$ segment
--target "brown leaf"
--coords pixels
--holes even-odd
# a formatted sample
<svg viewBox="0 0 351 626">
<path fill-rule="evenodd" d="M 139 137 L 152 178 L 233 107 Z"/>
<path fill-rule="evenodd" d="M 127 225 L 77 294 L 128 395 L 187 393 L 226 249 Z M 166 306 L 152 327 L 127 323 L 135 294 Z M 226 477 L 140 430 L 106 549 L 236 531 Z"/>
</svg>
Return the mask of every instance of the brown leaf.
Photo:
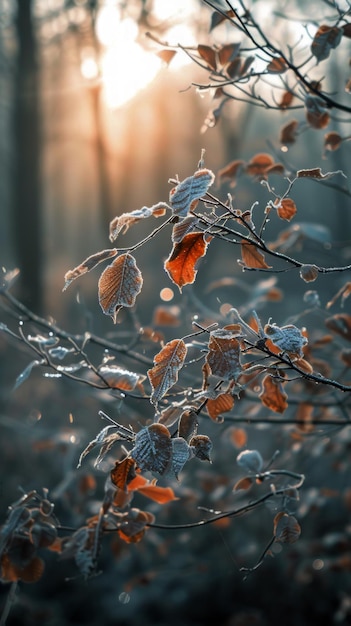
<svg viewBox="0 0 351 626">
<path fill-rule="evenodd" d="M 241 373 L 242 369 L 240 359 L 240 343 L 234 334 L 223 329 L 218 329 L 210 332 L 210 338 L 208 346 L 209 351 L 206 357 L 206 361 L 210 367 L 212 374 L 226 380 L 236 380 Z"/>
<path fill-rule="evenodd" d="M 164 203 L 160 203 L 151 207 L 144 206 L 140 209 L 135 210 L 131 212 L 120 214 L 122 215 L 116 217 L 110 222 L 109 229 L 109 235 L 110 241 L 114 241 L 121 232 L 126 233 L 130 226 L 141 220 L 152 216 L 156 217 L 160 217 L 165 214 L 168 207 Z"/>
<path fill-rule="evenodd" d="M 143 282 L 142 274 L 136 264 L 135 258 L 131 254 L 127 253 L 118 256 L 104 271 L 100 277 L 98 286 L 99 292 L 99 303 L 104 313 L 111 316 L 114 322 L 116 322 L 116 318 L 119 311 L 122 307 L 132 307 L 135 303 L 136 296 L 140 293 Z"/>
<path fill-rule="evenodd" d="M 337 27 L 330 27 L 323 24 L 318 29 L 313 39 L 311 46 L 311 52 L 316 58 L 318 62 L 327 59 L 329 55 L 331 50 L 337 47 L 340 43 L 343 34 L 344 34 L 342 29 Z"/>
<path fill-rule="evenodd" d="M 198 225 L 199 221 L 197 217 L 190 215 L 181 220 L 173 226 L 172 233 L 172 243 L 180 243 L 185 236 L 195 230 Z"/>
<path fill-rule="evenodd" d="M 292 199 L 288 198 L 281 199 L 276 199 L 274 204 L 277 208 L 277 212 L 280 218 L 289 221 L 294 217 L 297 211 L 296 204 Z"/>
<path fill-rule="evenodd" d="M 318 267 L 312 264 L 305 264 L 300 268 L 300 272 L 299 273 L 301 278 L 306 282 L 312 282 L 316 280 L 319 274 L 319 272 Z"/>
<path fill-rule="evenodd" d="M 314 425 L 312 424 L 314 408 L 313 404 L 305 403 L 307 402 L 302 402 L 298 407 L 296 414 L 297 428 L 301 431 L 299 432 L 308 433 L 314 430 Z"/>
<path fill-rule="evenodd" d="M 351 23 L 347 23 L 342 26 L 343 36 L 348 37 L 346 38 L 351 38 Z"/>
<path fill-rule="evenodd" d="M 117 249 L 107 249 L 90 256 L 78 266 L 72 270 L 70 270 L 64 275 L 65 284 L 62 291 L 65 291 L 72 281 L 84 274 L 90 271 L 94 268 L 100 263 L 112 257 L 116 256 L 117 252 Z"/>
<path fill-rule="evenodd" d="M 279 512 L 274 519 L 274 531 L 275 540 L 284 543 L 292 543 L 296 542 L 299 538 L 301 533 L 301 528 L 295 517 L 284 512 Z"/>
<path fill-rule="evenodd" d="M 267 407 L 273 411 L 279 413 L 283 413 L 288 406 L 287 399 L 287 394 L 284 392 L 282 384 L 279 380 L 274 379 L 271 375 L 266 375 L 263 380 L 262 384 L 263 388 L 261 393 L 259 395 L 262 403 Z"/>
<path fill-rule="evenodd" d="M 299 123 L 297 120 L 292 120 L 286 124 L 281 128 L 280 135 L 280 144 L 285 145 L 295 143 L 297 136 L 297 134 Z"/>
<path fill-rule="evenodd" d="M 223 179 L 224 178 L 235 179 L 237 175 L 238 175 L 245 165 L 245 162 L 242 160 L 236 160 L 232 161 L 227 165 L 225 167 L 218 171 L 218 176 Z"/>
<path fill-rule="evenodd" d="M 182 366 L 186 357 L 187 351 L 186 345 L 182 339 L 174 339 L 166 344 L 158 354 L 154 358 L 154 367 L 148 370 L 147 374 L 152 387 L 152 393 L 150 399 L 151 403 L 156 405 L 159 401 L 178 380 L 178 373 Z"/>
<path fill-rule="evenodd" d="M 228 64 L 225 70 L 227 74 L 230 78 L 234 79 L 240 76 L 242 68 L 242 64 L 240 56 L 237 56 L 235 59 Z"/>
<path fill-rule="evenodd" d="M 289 69 L 287 64 L 283 57 L 276 57 L 269 63 L 266 69 L 268 73 L 278 74 L 282 74 L 283 73 Z"/>
<path fill-rule="evenodd" d="M 153 317 L 153 326 L 161 326 L 174 327 L 180 325 L 180 311 L 178 306 L 174 306 L 159 306 L 155 309 Z"/>
<path fill-rule="evenodd" d="M 344 305 L 344 301 L 351 295 L 351 282 L 348 282 L 341 287 L 341 288 L 329 302 L 327 303 L 326 308 L 328 309 L 335 304 L 336 300 L 341 296 L 341 307 L 345 306 Z"/>
<path fill-rule="evenodd" d="M 248 71 L 252 64 L 255 60 L 255 56 L 250 56 L 246 57 L 242 65 L 240 73 L 240 76 L 244 76 Z"/>
<path fill-rule="evenodd" d="M 241 479 L 236 483 L 233 488 L 233 491 L 245 490 L 249 490 L 252 486 L 254 482 L 255 481 L 251 478 L 249 477 L 245 477 Z"/>
<path fill-rule="evenodd" d="M 255 245 L 247 241 L 242 240 L 241 245 L 241 250 L 242 262 L 245 267 L 252 268 L 270 268 L 271 266 L 267 265 L 263 254 L 259 251 Z"/>
<path fill-rule="evenodd" d="M 171 254 L 164 264 L 164 268 L 173 282 L 177 285 L 180 291 L 185 284 L 192 284 L 195 280 L 197 272 L 195 268 L 198 260 L 206 254 L 207 248 L 209 243 L 212 238 L 199 232 L 195 232 L 185 235 L 181 242 L 174 244 Z"/>
<path fill-rule="evenodd" d="M 216 52 L 214 49 L 209 46 L 205 45 L 199 44 L 197 49 L 202 59 L 204 59 L 211 69 L 216 70 L 217 65 Z"/>
<path fill-rule="evenodd" d="M 246 431 L 242 428 L 233 428 L 231 429 L 230 430 L 230 439 L 234 445 L 235 447 L 239 449 L 244 447 L 247 443 L 247 435 Z"/>
<path fill-rule="evenodd" d="M 207 435 L 194 435 L 188 444 L 193 448 L 195 456 L 201 460 L 207 461 L 211 462 L 210 455 L 212 448 L 212 443 L 210 439 Z"/>
<path fill-rule="evenodd" d="M 218 57 L 219 61 L 222 66 L 226 65 L 234 60 L 237 56 L 239 52 L 241 43 L 232 43 L 222 46 L 222 47 L 218 52 Z"/>
<path fill-rule="evenodd" d="M 272 156 L 266 153 L 258 153 L 250 160 L 246 167 L 247 174 L 260 177 L 265 175 L 266 169 L 274 164 L 274 160 Z"/>
<path fill-rule="evenodd" d="M 325 134 L 324 141 L 324 148 L 327 150 L 332 151 L 336 151 L 340 146 L 343 140 L 341 136 L 337 132 L 333 131 L 330 132 Z"/>
<path fill-rule="evenodd" d="M 120 461 L 116 461 L 115 465 L 110 474 L 112 482 L 115 486 L 124 491 L 127 491 L 127 486 L 135 476 L 135 462 L 131 457 L 127 457 Z"/>
<path fill-rule="evenodd" d="M 337 314 L 333 316 L 326 319 L 325 323 L 328 329 L 332 331 L 346 339 L 346 340 L 351 341 L 351 316 L 347 314 Z"/>
<path fill-rule="evenodd" d="M 176 54 L 178 52 L 174 50 L 165 49 L 160 51 L 157 54 L 158 57 L 168 65 L 172 60 Z"/>
<path fill-rule="evenodd" d="M 214 399 L 209 398 L 207 401 L 206 406 L 207 411 L 212 420 L 218 421 L 219 416 L 223 413 L 231 411 L 234 405 L 234 399 L 232 395 L 228 393 L 224 393 L 219 395 Z"/>
<path fill-rule="evenodd" d="M 220 24 L 227 19 L 229 19 L 235 17 L 235 13 L 233 10 L 229 10 L 224 13 L 215 11 L 212 13 L 211 18 L 210 32 L 216 27 Z"/>
<path fill-rule="evenodd" d="M 133 391 L 139 383 L 141 383 L 145 378 L 143 375 L 123 369 L 116 365 L 110 365 L 108 366 L 103 366 L 99 368 L 99 372 L 104 378 L 110 387 L 113 388 L 128 391 Z"/>
<path fill-rule="evenodd" d="M 307 95 L 305 99 L 306 115 L 307 120 L 311 127 L 318 129 L 322 129 L 328 126 L 330 120 L 330 116 L 327 110 L 327 106 L 323 99 L 318 96 L 312 95 Z"/>
<path fill-rule="evenodd" d="M 294 99 L 294 93 L 288 90 L 284 92 L 280 101 L 279 104 L 280 109 L 284 110 L 288 108 L 292 103 Z"/>
</svg>

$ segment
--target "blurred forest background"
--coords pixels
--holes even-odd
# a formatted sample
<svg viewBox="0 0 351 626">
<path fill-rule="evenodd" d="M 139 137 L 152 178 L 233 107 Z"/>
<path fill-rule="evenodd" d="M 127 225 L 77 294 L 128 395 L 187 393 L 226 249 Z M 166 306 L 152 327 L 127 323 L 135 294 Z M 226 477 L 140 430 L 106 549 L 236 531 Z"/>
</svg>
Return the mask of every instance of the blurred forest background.
<svg viewBox="0 0 351 626">
<path fill-rule="evenodd" d="M 111 321 L 103 319 L 97 302 L 95 274 L 85 276 L 77 287 L 62 293 L 64 274 L 94 252 L 109 247 L 108 223 L 116 215 L 169 199 L 169 178 L 190 176 L 196 169 L 202 148 L 206 148 L 205 165 L 216 172 L 233 159 L 249 160 L 256 152 L 280 153 L 279 130 L 289 114 L 234 102 L 226 107 L 216 127 L 201 132 L 212 104 L 212 94 L 200 95 L 190 83 L 207 80 L 205 73 L 180 50 L 168 68 L 157 55 L 160 48 L 145 33 L 150 32 L 171 44 L 195 45 L 209 41 L 210 9 L 197 0 L 0 0 L 0 263 L 8 271 L 18 266 L 21 274 L 12 292 L 36 313 L 52 317 L 67 330 L 87 328 L 100 332 L 111 331 Z M 237 626 L 351 623 L 350 569 L 320 572 L 318 534 L 332 533 L 323 549 L 332 551 L 341 540 L 350 553 L 351 536 L 337 535 L 339 508 L 311 492 L 308 507 L 311 514 L 304 542 L 286 557 L 277 556 L 243 584 L 236 560 L 241 545 L 246 558 L 267 538 L 258 518 L 248 534 L 243 526 L 231 544 L 235 525 L 182 532 L 179 537 L 152 533 L 146 546 L 108 547 L 102 556 L 104 574 L 85 583 L 54 556 L 45 576 L 37 585 L 23 587 L 7 626 L 34 624 L 59 625 L 197 624 L 213 623 Z M 97 413 L 106 398 L 63 381 L 35 379 L 12 393 L 13 382 L 28 361 L 26 354 L 11 347 L 0 336 L 1 461 L 0 507 L 2 516 L 22 485 L 23 489 L 49 487 L 58 495 L 64 488 L 63 477 L 75 467 L 78 451 L 96 425 Z M 311 242 L 308 255 L 319 254 L 318 262 L 339 265 L 351 262 L 351 197 L 332 185 L 325 187 L 307 181 L 296 190 L 294 198 L 299 208 L 299 222 L 320 224 L 329 246 L 321 250 L 318 242 Z M 319 12 L 328 14 L 333 3 L 320 0 L 283 2 L 255 1 L 263 25 L 280 41 L 295 31 L 301 37 L 300 25 Z M 311 129 L 284 156 L 294 169 L 322 166 L 323 171 L 342 170 L 350 176 L 350 143 L 345 143 L 339 151 L 323 154 L 323 135 Z M 246 274 L 244 286 L 234 252 L 229 265 L 227 248 L 217 249 L 201 266 L 196 292 L 202 295 L 208 283 L 225 275 L 236 276 L 238 288 L 223 295 L 224 300 L 241 307 L 258 281 L 256 276 Z M 142 252 L 145 287 L 138 313 L 142 324 L 150 324 L 161 290 L 170 284 L 161 268 L 170 244 L 151 244 Z M 277 282 L 284 287 L 284 301 L 270 304 L 267 314 L 283 324 L 290 314 L 292 302 L 301 313 L 306 286 L 290 276 Z M 349 42 L 335 51 L 328 65 L 328 92 L 337 92 L 348 74 Z M 242 209 L 265 199 L 265 190 L 256 180 L 242 179 L 233 193 Z M 319 295 L 326 303 L 344 282 L 343 276 L 326 277 Z M 267 456 L 285 443 L 285 435 L 271 428 L 264 444 Z M 322 471 L 317 459 L 324 449 L 320 439 L 311 456 L 301 457 L 314 475 Z M 334 488 L 329 473 L 338 456 L 336 445 L 325 468 L 325 489 Z M 208 495 L 221 488 L 212 474 L 201 477 Z M 211 41 L 226 42 L 234 38 L 223 26 L 213 33 Z M 143 224 L 125 236 L 125 246 L 143 236 Z M 192 503 L 189 482 L 179 488 L 190 509 Z M 325 508 L 322 528 L 314 526 L 316 509 Z M 67 435 L 70 415 L 77 417 L 73 440 Z M 174 502 L 174 521 L 186 520 L 187 509 L 180 511 Z M 263 435 L 249 428 L 252 446 Z M 4 603 L 8 587 L 2 586 L 0 600 Z M 80 505 L 67 497 L 66 508 Z M 331 130 L 340 131 L 336 115 Z M 210 295 L 206 304 L 220 306 Z M 223 195 L 232 189 L 224 184 Z M 38 415 L 46 416 L 38 425 Z"/>
</svg>

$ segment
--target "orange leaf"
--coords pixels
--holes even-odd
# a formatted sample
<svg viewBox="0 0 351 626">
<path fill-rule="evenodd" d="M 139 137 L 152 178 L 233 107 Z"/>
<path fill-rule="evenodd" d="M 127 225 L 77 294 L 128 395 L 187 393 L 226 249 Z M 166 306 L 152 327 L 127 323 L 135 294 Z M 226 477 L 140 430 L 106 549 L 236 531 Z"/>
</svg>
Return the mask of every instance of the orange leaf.
<svg viewBox="0 0 351 626">
<path fill-rule="evenodd" d="M 258 153 L 252 158 L 246 167 L 246 171 L 249 175 L 260 176 L 264 175 L 267 168 L 274 164 L 274 160 L 272 156 L 266 153 Z"/>
<path fill-rule="evenodd" d="M 246 490 L 250 489 L 254 482 L 252 478 L 248 477 L 243 477 L 245 478 L 239 479 L 233 488 L 233 491 Z"/>
<path fill-rule="evenodd" d="M 280 218 L 289 221 L 296 215 L 297 209 L 295 203 L 292 199 L 288 198 L 284 198 L 280 200 L 278 199 L 275 200 L 274 204 L 277 208 L 277 212 Z"/>
<path fill-rule="evenodd" d="M 112 482 L 115 486 L 125 491 L 127 490 L 127 486 L 135 476 L 135 462 L 131 457 L 127 457 L 121 461 L 116 461 L 115 465 L 110 474 Z"/>
<path fill-rule="evenodd" d="M 270 375 L 266 375 L 263 380 L 263 389 L 259 396 L 263 404 L 270 409 L 275 412 L 279 413 L 283 413 L 288 406 L 287 399 L 287 394 L 283 390 L 282 383 L 278 381 L 271 376 Z"/>
<path fill-rule="evenodd" d="M 236 448 L 243 448 L 247 443 L 247 435 L 246 431 L 242 428 L 234 428 L 230 430 L 230 438 Z"/>
<path fill-rule="evenodd" d="M 154 356 L 154 367 L 148 370 L 147 374 L 149 378 L 152 388 L 152 393 L 150 399 L 153 404 L 157 404 L 158 402 L 165 394 L 178 380 L 178 372 L 183 365 L 187 352 L 186 345 L 182 339 L 174 339 L 166 344 L 159 353 Z"/>
<path fill-rule="evenodd" d="M 173 501 L 179 499 L 175 495 L 173 489 L 169 487 L 162 487 L 152 484 L 148 484 L 138 489 L 138 492 L 156 502 L 160 504 L 164 504 L 168 502 Z"/>
<path fill-rule="evenodd" d="M 160 51 L 157 54 L 158 57 L 168 65 L 176 54 L 178 52 L 174 50 L 165 49 Z"/>
<path fill-rule="evenodd" d="M 65 291 L 72 281 L 84 274 L 90 271 L 94 268 L 100 263 L 112 257 L 116 256 L 117 252 L 117 249 L 108 249 L 99 252 L 90 256 L 78 266 L 72 270 L 68 271 L 64 276 L 65 284 L 62 291 Z"/>
<path fill-rule="evenodd" d="M 232 395 L 227 393 L 223 393 L 218 396 L 214 399 L 208 399 L 206 404 L 206 408 L 209 415 L 214 421 L 218 421 L 218 417 L 225 412 L 229 412 L 233 408 L 234 404 L 234 400 Z"/>
<path fill-rule="evenodd" d="M 271 266 L 267 265 L 264 256 L 257 248 L 253 243 L 243 240 L 241 243 L 241 250 L 242 262 L 245 267 L 252 268 L 270 268 Z"/>
<path fill-rule="evenodd" d="M 242 160 L 236 160 L 232 161 L 219 171 L 218 174 L 220 178 L 225 178 L 234 179 L 236 176 L 238 174 L 245 164 L 246 163 Z"/>
<path fill-rule="evenodd" d="M 135 303 L 136 296 L 140 293 L 143 282 L 142 274 L 136 264 L 134 257 L 130 254 L 126 253 L 119 256 L 104 271 L 100 276 L 98 288 L 100 305 L 104 313 L 111 316 L 114 322 L 116 322 L 116 318 L 119 311 L 122 307 L 132 307 Z"/>
<path fill-rule="evenodd" d="M 134 390 L 137 385 L 143 381 L 145 377 L 137 373 L 125 370 L 116 365 L 112 365 L 107 366 L 103 366 L 99 368 L 99 372 L 103 377 L 111 388 L 123 390 L 130 391 Z"/>
<path fill-rule="evenodd" d="M 276 57 L 269 63 L 266 69 L 268 73 L 280 74 L 285 72 L 288 68 L 288 66 L 284 58 L 280 57 Z"/>
<path fill-rule="evenodd" d="M 211 238 L 207 237 L 202 233 L 196 232 L 185 235 L 181 242 L 174 244 L 173 249 L 169 257 L 165 262 L 164 267 L 172 281 L 177 285 L 180 291 L 184 285 L 193 283 L 196 277 L 197 271 L 195 267 L 199 259 L 205 255 L 207 250 L 208 244 Z"/>
</svg>

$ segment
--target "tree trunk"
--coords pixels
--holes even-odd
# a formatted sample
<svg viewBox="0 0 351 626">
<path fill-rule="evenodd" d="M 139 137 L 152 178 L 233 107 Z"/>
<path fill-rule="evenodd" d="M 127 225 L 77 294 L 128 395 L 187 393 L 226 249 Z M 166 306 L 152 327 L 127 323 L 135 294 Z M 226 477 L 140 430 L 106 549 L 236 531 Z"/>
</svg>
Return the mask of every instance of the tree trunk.
<svg viewBox="0 0 351 626">
<path fill-rule="evenodd" d="M 12 191 L 13 203 L 12 218 L 15 255 L 20 271 L 19 295 L 26 304 L 38 312 L 41 310 L 42 298 L 41 272 L 42 252 L 40 191 L 40 155 L 41 151 L 38 66 L 37 49 L 32 17 L 32 0 L 17 0 L 16 28 L 18 51 L 14 90 L 13 129 L 13 147 L 14 153 L 13 162 Z"/>
</svg>

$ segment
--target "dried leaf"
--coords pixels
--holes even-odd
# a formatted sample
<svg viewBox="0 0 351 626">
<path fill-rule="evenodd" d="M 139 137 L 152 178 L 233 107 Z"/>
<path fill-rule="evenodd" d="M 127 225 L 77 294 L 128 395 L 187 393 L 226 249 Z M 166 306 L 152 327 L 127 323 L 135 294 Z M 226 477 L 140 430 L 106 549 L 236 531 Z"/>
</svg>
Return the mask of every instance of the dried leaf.
<svg viewBox="0 0 351 626">
<path fill-rule="evenodd" d="M 272 156 L 266 153 L 258 153 L 250 160 L 246 167 L 246 172 L 250 175 L 261 177 L 265 175 L 266 169 L 274 164 L 274 160 Z"/>
<path fill-rule="evenodd" d="M 252 478 L 248 477 L 245 477 L 236 482 L 233 488 L 233 491 L 245 490 L 249 490 L 252 486 L 254 482 Z"/>
<path fill-rule="evenodd" d="M 296 414 L 297 427 L 300 432 L 309 433 L 314 430 L 313 419 L 314 405 L 304 402 L 299 405 Z"/>
<path fill-rule="evenodd" d="M 151 403 L 156 405 L 165 394 L 178 380 L 178 373 L 183 365 L 187 352 L 186 345 L 182 339 L 174 339 L 166 344 L 162 350 L 154 357 L 154 367 L 149 369 L 147 373 L 152 387 L 152 393 L 150 399 Z"/>
<path fill-rule="evenodd" d="M 228 393 L 218 394 L 217 398 L 213 399 L 209 398 L 206 404 L 206 408 L 209 415 L 214 421 L 219 421 L 218 419 L 221 414 L 231 411 L 234 405 L 234 399 L 232 395 Z"/>
<path fill-rule="evenodd" d="M 265 70 L 269 73 L 277 74 L 281 74 L 283 73 L 289 69 L 287 64 L 283 57 L 277 57 L 273 59 L 270 62 Z"/>
<path fill-rule="evenodd" d="M 180 311 L 178 306 L 165 306 L 163 305 L 156 308 L 153 315 L 153 327 L 158 326 L 175 327 L 180 325 Z"/>
<path fill-rule="evenodd" d="M 255 57 L 253 56 L 250 56 L 246 57 L 242 65 L 240 73 L 240 76 L 242 76 L 246 75 L 249 69 L 254 62 L 255 61 Z"/>
<path fill-rule="evenodd" d="M 118 389 L 126 391 L 133 391 L 145 378 L 143 375 L 123 369 L 116 365 L 110 365 L 108 366 L 103 366 L 99 368 L 99 372 L 103 377 L 111 388 Z"/>
<path fill-rule="evenodd" d="M 179 421 L 179 425 L 178 432 L 179 437 L 182 437 L 187 440 L 196 434 L 198 426 L 198 417 L 196 412 L 192 408 L 187 410 L 183 411 Z"/>
<path fill-rule="evenodd" d="M 157 54 L 158 57 L 168 65 L 172 60 L 178 51 L 174 50 L 165 49 L 160 51 Z"/>
<path fill-rule="evenodd" d="M 330 121 L 330 116 L 327 110 L 326 103 L 319 96 L 311 95 L 307 95 L 305 99 L 306 114 L 306 118 L 311 127 L 318 129 L 326 128 Z"/>
<path fill-rule="evenodd" d="M 264 332 L 267 338 L 271 340 L 273 344 L 279 348 L 283 352 L 303 357 L 303 348 L 308 343 L 307 339 L 297 327 L 291 324 L 280 327 L 275 324 L 266 324 L 264 327 Z"/>
<path fill-rule="evenodd" d="M 279 512 L 274 519 L 274 529 L 273 533 L 276 541 L 283 543 L 292 543 L 296 542 L 299 538 L 301 533 L 301 528 L 295 517 L 284 512 Z"/>
<path fill-rule="evenodd" d="M 281 199 L 276 199 L 274 203 L 277 209 L 277 212 L 280 218 L 289 221 L 294 217 L 297 212 L 296 204 L 292 199 L 288 198 Z"/>
<path fill-rule="evenodd" d="M 288 90 L 284 92 L 280 101 L 279 104 L 280 109 L 285 110 L 291 105 L 295 97 L 293 92 Z M 296 124 L 298 124 L 297 121 Z"/>
<path fill-rule="evenodd" d="M 191 284 L 194 282 L 197 274 L 196 265 L 200 258 L 206 254 L 208 245 L 212 237 L 199 232 L 186 234 L 179 243 L 175 243 L 169 258 L 165 261 L 164 268 L 173 282 L 177 285 L 181 292 L 183 285 Z"/>
<path fill-rule="evenodd" d="M 207 435 L 195 435 L 190 440 L 189 444 L 193 449 L 194 455 L 201 460 L 207 461 L 211 462 L 210 454 L 212 449 L 212 443 L 210 439 Z"/>
<path fill-rule="evenodd" d="M 120 214 L 122 215 L 116 217 L 110 222 L 109 231 L 109 235 L 110 241 L 114 241 L 122 231 L 125 234 L 131 225 L 141 220 L 152 216 L 156 217 L 160 217 L 164 215 L 169 207 L 164 203 L 159 203 L 151 207 L 147 207 L 145 206 L 140 209 L 135 210 L 131 212 Z"/>
<path fill-rule="evenodd" d="M 333 316 L 326 319 L 325 323 L 328 329 L 343 337 L 343 338 L 351 342 L 351 316 L 347 314 L 337 314 Z"/>
<path fill-rule="evenodd" d="M 340 146 L 343 140 L 341 136 L 337 132 L 333 131 L 330 132 L 325 134 L 324 141 L 324 148 L 327 150 L 332 151 L 336 151 Z"/>
<path fill-rule="evenodd" d="M 247 442 L 247 435 L 246 431 L 242 428 L 232 428 L 230 431 L 230 439 L 236 448 L 241 448 L 245 446 Z"/>
<path fill-rule="evenodd" d="M 116 461 L 115 465 L 110 474 L 112 483 L 117 487 L 123 491 L 127 491 L 127 486 L 132 480 L 135 476 L 135 462 L 131 457 L 127 457 L 121 461 Z"/>
<path fill-rule="evenodd" d="M 208 346 L 209 351 L 206 357 L 206 361 L 210 367 L 212 374 L 226 380 L 236 380 L 241 373 L 242 369 L 240 359 L 240 343 L 234 334 L 224 329 L 218 329 L 211 332 Z"/>
<path fill-rule="evenodd" d="M 172 243 L 179 243 L 183 240 L 185 236 L 193 231 L 198 227 L 199 221 L 195 216 L 189 215 L 181 220 L 173 226 L 172 235 Z"/>
<path fill-rule="evenodd" d="M 142 429 L 136 434 L 134 446 L 129 454 L 141 470 L 154 471 L 162 475 L 168 471 L 170 466 L 172 454 L 172 447 L 170 434 L 168 429 L 161 424 L 156 423 Z"/>
<path fill-rule="evenodd" d="M 342 26 L 343 36 L 348 37 L 346 38 L 351 38 L 351 23 L 347 23 Z"/>
<path fill-rule="evenodd" d="M 262 383 L 263 388 L 259 396 L 263 405 L 267 407 L 271 410 L 278 413 L 283 413 L 288 406 L 287 398 L 288 398 L 287 394 L 284 392 L 283 387 L 281 382 L 270 375 L 266 375 L 263 380 Z"/>
<path fill-rule="evenodd" d="M 149 482 L 144 486 L 139 488 L 137 492 L 160 504 L 164 504 L 178 499 L 175 495 L 173 489 L 170 487 L 161 487 Z"/>
<path fill-rule="evenodd" d="M 228 178 L 232 180 L 235 179 L 238 174 L 242 170 L 246 163 L 242 160 L 235 160 L 233 161 L 232 161 L 226 166 L 220 170 L 219 169 L 218 175 L 221 179 L 226 178 Z"/>
<path fill-rule="evenodd" d="M 90 256 L 78 266 L 72 270 L 70 270 L 66 273 L 64 277 L 65 283 L 63 289 L 64 292 L 71 283 L 77 278 L 86 273 L 90 271 L 94 268 L 100 263 L 108 259 L 117 255 L 117 249 L 108 249 L 99 252 Z"/>
<path fill-rule="evenodd" d="M 222 46 L 218 53 L 218 58 L 221 65 L 224 66 L 233 61 L 237 56 L 240 50 L 241 44 L 239 43 L 233 43 Z"/>
<path fill-rule="evenodd" d="M 230 10 L 225 12 L 225 16 L 221 11 L 221 13 L 214 11 L 211 16 L 210 32 L 216 27 L 226 20 L 235 17 L 235 14 L 233 10 Z"/>
<path fill-rule="evenodd" d="M 312 282 L 316 280 L 319 274 L 319 272 L 318 267 L 312 264 L 305 264 L 300 268 L 300 272 L 299 273 L 301 278 L 306 282 Z"/>
<path fill-rule="evenodd" d="M 297 137 L 297 133 L 299 125 L 299 122 L 296 120 L 292 120 L 286 124 L 281 128 L 280 135 L 280 144 L 285 145 L 295 143 Z"/>
<path fill-rule="evenodd" d="M 328 58 L 331 50 L 336 48 L 340 44 L 343 33 L 343 29 L 336 27 L 330 27 L 326 25 L 321 25 L 318 29 L 313 39 L 311 46 L 311 52 L 316 58 L 318 62 L 322 61 Z"/>
<path fill-rule="evenodd" d="M 216 70 L 217 65 L 216 52 L 214 49 L 209 46 L 205 45 L 199 44 L 197 48 L 202 60 L 203 58 L 211 69 Z"/>
<path fill-rule="evenodd" d="M 141 292 L 143 281 L 142 275 L 136 264 L 135 258 L 130 253 L 119 255 L 104 271 L 100 276 L 98 288 L 99 292 L 99 303 L 104 313 L 111 316 L 114 322 L 116 322 L 117 314 L 122 307 L 132 307 L 135 303 L 136 296 Z"/>
<path fill-rule="evenodd" d="M 345 178 L 345 174 L 340 170 L 325 173 L 325 174 L 322 173 L 321 168 L 314 168 L 312 169 L 308 169 L 298 170 L 296 174 L 297 178 L 302 178 L 306 177 L 320 179 L 324 179 L 328 178 L 337 174 L 342 174 Z"/>
<path fill-rule="evenodd" d="M 193 452 L 189 445 L 184 438 L 180 437 L 176 437 L 171 439 L 172 449 L 172 454 L 171 467 L 169 470 L 174 474 L 177 479 L 180 472 L 187 461 L 193 456 Z"/>
<path fill-rule="evenodd" d="M 237 56 L 234 60 L 229 63 L 225 70 L 227 74 L 231 79 L 235 79 L 241 75 L 242 65 L 241 57 Z"/>
<path fill-rule="evenodd" d="M 174 215 L 177 215 L 181 217 L 186 217 L 191 207 L 193 202 L 198 200 L 206 194 L 210 186 L 214 183 L 215 177 L 212 171 L 207 169 L 198 169 L 194 175 L 187 178 L 182 181 L 174 188 L 170 191 L 170 202 Z"/>
<path fill-rule="evenodd" d="M 270 268 L 271 266 L 267 265 L 264 255 L 258 249 L 253 243 L 243 240 L 241 243 L 241 250 L 242 262 L 243 266 L 251 269 L 254 268 Z"/>
</svg>

